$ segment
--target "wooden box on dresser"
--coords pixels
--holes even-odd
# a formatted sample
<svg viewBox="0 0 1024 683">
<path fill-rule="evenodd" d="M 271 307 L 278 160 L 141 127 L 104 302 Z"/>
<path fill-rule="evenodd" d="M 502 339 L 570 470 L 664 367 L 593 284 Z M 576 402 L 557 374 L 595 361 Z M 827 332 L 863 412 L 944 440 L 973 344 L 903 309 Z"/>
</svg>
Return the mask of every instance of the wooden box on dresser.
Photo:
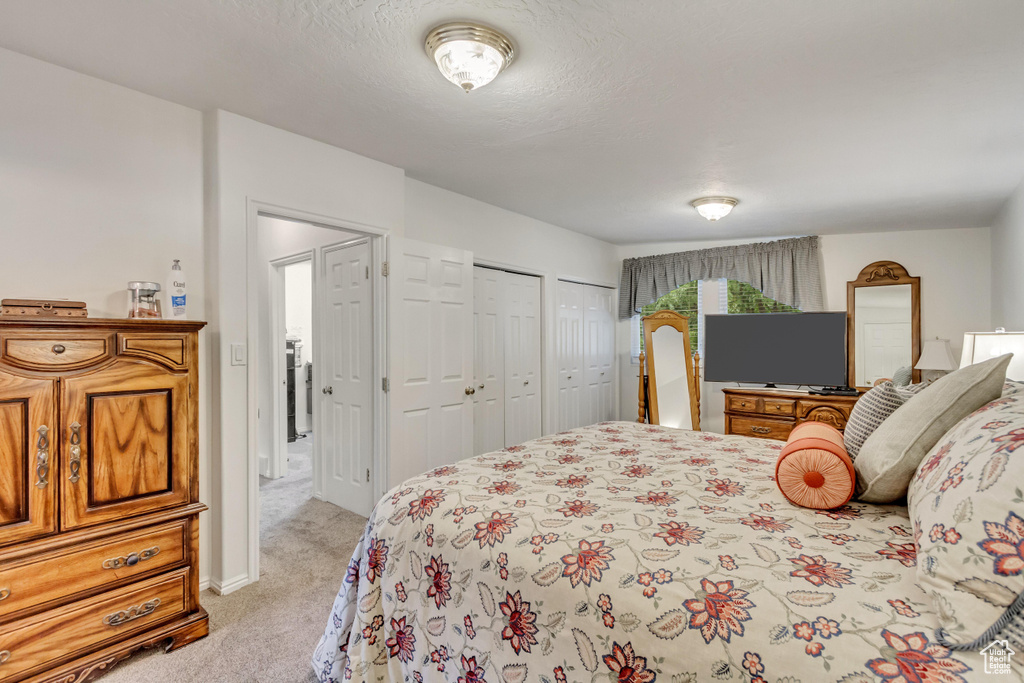
<svg viewBox="0 0 1024 683">
<path fill-rule="evenodd" d="M 794 427 L 801 422 L 812 421 L 823 422 L 843 431 L 849 418 L 851 410 L 860 396 L 814 395 L 802 392 L 763 389 L 725 388 L 725 433 L 781 440 L 786 440 Z"/>
<path fill-rule="evenodd" d="M 0 317 L 0 682 L 47 681 L 78 683 L 95 677 L 136 650 L 166 642 L 171 650 L 208 634 L 208 619 L 198 600 L 198 514 L 207 508 L 198 501 L 197 364 L 199 322 L 72 318 L 43 320 Z"/>
</svg>

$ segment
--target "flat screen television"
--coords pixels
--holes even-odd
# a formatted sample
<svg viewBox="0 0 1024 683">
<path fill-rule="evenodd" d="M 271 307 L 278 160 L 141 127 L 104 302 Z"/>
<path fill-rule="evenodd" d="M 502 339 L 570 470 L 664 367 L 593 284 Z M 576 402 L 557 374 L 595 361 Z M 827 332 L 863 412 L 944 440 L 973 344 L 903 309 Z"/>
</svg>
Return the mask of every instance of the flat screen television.
<svg viewBox="0 0 1024 683">
<path fill-rule="evenodd" d="M 728 314 L 705 316 L 705 335 L 704 380 L 714 382 L 730 382 L 842 387 L 847 384 L 847 363 L 846 354 L 847 316 L 845 312 L 814 313 Z"/>
</svg>

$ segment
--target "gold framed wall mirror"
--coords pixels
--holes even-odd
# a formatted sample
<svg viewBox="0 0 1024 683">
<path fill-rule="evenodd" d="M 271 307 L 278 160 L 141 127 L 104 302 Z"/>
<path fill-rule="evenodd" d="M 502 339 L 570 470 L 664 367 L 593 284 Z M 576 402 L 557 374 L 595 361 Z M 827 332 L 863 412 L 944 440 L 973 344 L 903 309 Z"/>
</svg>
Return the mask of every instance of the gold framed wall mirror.
<svg viewBox="0 0 1024 683">
<path fill-rule="evenodd" d="M 856 280 L 847 282 L 848 331 L 847 342 L 848 382 L 850 386 L 867 389 L 884 380 L 892 379 L 897 370 L 914 367 L 919 359 L 921 343 L 920 320 L 920 277 L 911 276 L 901 264 L 890 261 L 877 261 L 864 267 Z M 920 370 L 913 369 L 912 375 L 913 382 L 920 382 Z"/>
<path fill-rule="evenodd" d="M 699 356 L 691 353 L 688 318 L 669 310 L 660 310 L 643 318 L 644 351 L 640 353 L 640 366 L 638 396 L 638 422 L 654 424 L 700 431 Z"/>
</svg>

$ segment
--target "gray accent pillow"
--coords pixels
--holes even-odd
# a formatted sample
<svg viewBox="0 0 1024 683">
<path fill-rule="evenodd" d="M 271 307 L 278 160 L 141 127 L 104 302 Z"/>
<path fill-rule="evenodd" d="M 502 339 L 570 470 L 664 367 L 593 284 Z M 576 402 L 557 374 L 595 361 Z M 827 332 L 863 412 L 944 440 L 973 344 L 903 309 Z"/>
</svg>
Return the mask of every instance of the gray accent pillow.
<svg viewBox="0 0 1024 683">
<path fill-rule="evenodd" d="M 850 458 L 855 461 L 865 441 L 886 419 L 905 403 L 906 399 L 900 394 L 892 381 L 885 381 L 866 392 L 854 405 L 844 430 L 844 444 Z"/>
<path fill-rule="evenodd" d="M 910 385 L 912 381 L 912 368 L 909 366 L 905 366 L 898 369 L 894 372 L 892 380 L 895 386 L 900 387 Z"/>
<path fill-rule="evenodd" d="M 955 425 L 977 409 L 1001 396 L 1006 372 L 1012 353 L 960 369 L 931 383 L 914 398 L 897 409 L 865 441 L 855 462 L 859 500 L 872 503 L 891 503 L 905 496 L 910 482 L 919 464 L 930 449 Z"/>
</svg>

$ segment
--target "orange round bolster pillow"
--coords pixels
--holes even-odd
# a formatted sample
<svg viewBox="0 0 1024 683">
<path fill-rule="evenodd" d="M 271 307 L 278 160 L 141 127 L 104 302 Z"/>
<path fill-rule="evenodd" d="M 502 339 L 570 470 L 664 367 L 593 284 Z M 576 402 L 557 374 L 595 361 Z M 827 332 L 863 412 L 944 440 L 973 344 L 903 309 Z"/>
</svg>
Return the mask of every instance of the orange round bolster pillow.
<svg viewBox="0 0 1024 683">
<path fill-rule="evenodd" d="M 799 506 L 816 509 L 832 509 L 846 504 L 853 496 L 855 485 L 855 472 L 853 463 L 845 448 L 842 433 L 830 425 L 812 421 L 799 424 L 792 431 L 776 462 L 775 475 L 777 486 L 788 500 Z"/>
</svg>

